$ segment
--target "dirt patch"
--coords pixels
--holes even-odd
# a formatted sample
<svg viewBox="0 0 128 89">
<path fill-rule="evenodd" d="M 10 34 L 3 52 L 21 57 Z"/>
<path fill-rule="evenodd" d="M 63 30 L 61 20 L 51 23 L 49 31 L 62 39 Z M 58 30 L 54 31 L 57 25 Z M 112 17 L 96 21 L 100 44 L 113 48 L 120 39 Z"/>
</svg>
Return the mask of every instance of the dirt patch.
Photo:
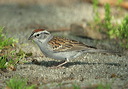
<svg viewBox="0 0 128 89">
<path fill-rule="evenodd" d="M 126 87 L 128 83 L 128 57 L 127 55 L 123 56 L 114 55 L 110 54 L 85 54 L 81 56 L 78 58 L 72 60 L 64 66 L 66 68 L 63 68 L 53 69 L 49 67 L 59 64 L 59 61 L 44 57 L 44 55 L 42 54 L 37 46 L 31 42 L 30 43 L 27 39 L 31 33 L 33 29 L 38 28 L 49 27 L 47 28 L 52 29 L 69 28 L 72 23 L 82 21 L 83 19 L 89 21 L 93 19 L 93 12 L 92 5 L 88 3 L 77 3 L 65 6 L 51 4 L 53 3 L 48 0 L 49 4 L 33 5 L 34 4 L 30 5 L 8 4 L 1 4 L 0 7 L 0 13 L 2 13 L 0 16 L 0 24 L 1 26 L 5 26 L 5 28 L 4 32 L 6 33 L 8 37 L 14 37 L 19 39 L 19 48 L 22 48 L 24 51 L 33 53 L 33 56 L 25 59 L 29 61 L 24 64 L 17 64 L 16 71 L 12 71 L 6 72 L 0 71 L 0 88 L 4 87 L 5 85 L 5 81 L 14 76 L 20 76 L 28 79 L 30 84 L 34 84 L 38 85 L 40 89 L 44 87 L 51 87 L 58 88 L 58 84 L 64 84 L 62 85 L 68 87 L 72 86 L 72 84 L 76 83 L 82 87 L 84 87 L 83 89 L 87 86 L 92 85 L 100 84 L 101 83 L 105 84 L 107 83 L 111 85 L 113 89 L 119 89 L 123 88 L 126 89 Z M 70 36 L 69 38 L 72 38 L 83 42 L 90 45 L 96 46 L 100 42 L 96 42 L 93 40 L 77 37 Z M 98 47 L 100 48 L 108 46 L 113 48 L 112 44 L 101 42 L 102 43 L 102 47 Z M 38 60 L 38 63 L 33 63 L 32 60 L 34 59 Z M 52 33 L 55 35 L 60 35 L 57 33 Z M 64 33 L 68 37 L 67 35 L 68 31 Z M 63 1 L 64 2 L 68 3 L 69 2 Z M 5 3 L 3 2 L 1 1 L 1 3 Z"/>
</svg>

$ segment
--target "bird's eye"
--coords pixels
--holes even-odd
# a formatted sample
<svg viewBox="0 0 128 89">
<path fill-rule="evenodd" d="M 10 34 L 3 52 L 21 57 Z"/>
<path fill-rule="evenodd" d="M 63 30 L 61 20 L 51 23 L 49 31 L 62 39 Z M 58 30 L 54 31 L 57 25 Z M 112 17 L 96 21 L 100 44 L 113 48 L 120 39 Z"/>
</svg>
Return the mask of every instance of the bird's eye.
<svg viewBox="0 0 128 89">
<path fill-rule="evenodd" d="M 37 36 L 41 35 L 39 34 L 35 35 Z"/>
<path fill-rule="evenodd" d="M 34 36 L 36 37 L 41 36 L 39 35 L 41 34 L 37 34 L 37 35 Z"/>
</svg>

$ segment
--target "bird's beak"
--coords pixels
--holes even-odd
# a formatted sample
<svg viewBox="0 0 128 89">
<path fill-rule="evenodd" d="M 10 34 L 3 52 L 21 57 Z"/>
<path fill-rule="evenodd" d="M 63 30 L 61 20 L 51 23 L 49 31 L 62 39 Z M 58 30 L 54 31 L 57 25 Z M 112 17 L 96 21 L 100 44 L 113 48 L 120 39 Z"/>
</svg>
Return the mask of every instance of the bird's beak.
<svg viewBox="0 0 128 89">
<path fill-rule="evenodd" d="M 28 39 L 29 40 L 31 40 L 33 38 L 33 34 L 35 33 L 32 33 Z"/>
</svg>

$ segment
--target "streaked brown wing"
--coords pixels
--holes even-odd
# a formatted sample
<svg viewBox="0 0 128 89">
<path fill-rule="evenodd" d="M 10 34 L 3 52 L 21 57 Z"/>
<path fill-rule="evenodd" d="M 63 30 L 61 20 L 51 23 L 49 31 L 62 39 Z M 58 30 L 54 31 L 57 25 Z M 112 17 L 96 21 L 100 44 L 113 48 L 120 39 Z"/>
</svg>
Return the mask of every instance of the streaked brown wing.
<svg viewBox="0 0 128 89">
<path fill-rule="evenodd" d="M 81 50 L 93 48 L 95 47 L 88 46 L 80 42 L 76 41 L 63 38 L 59 37 L 53 37 L 49 43 L 52 47 L 54 51 L 70 51 L 77 50 Z"/>
</svg>

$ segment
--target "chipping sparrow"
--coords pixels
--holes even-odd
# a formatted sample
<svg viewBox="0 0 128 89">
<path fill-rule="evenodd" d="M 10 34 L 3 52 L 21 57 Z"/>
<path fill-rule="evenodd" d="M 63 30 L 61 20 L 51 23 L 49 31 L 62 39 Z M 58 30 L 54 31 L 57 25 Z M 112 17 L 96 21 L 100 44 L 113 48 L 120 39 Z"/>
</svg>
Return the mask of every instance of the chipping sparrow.
<svg viewBox="0 0 128 89">
<path fill-rule="evenodd" d="M 68 59 L 72 59 L 77 57 L 84 53 L 102 52 L 107 52 L 106 50 L 102 50 L 94 48 L 95 47 L 88 46 L 80 42 L 76 41 L 63 38 L 59 37 L 54 37 L 49 33 L 51 32 L 49 32 L 44 29 L 38 29 L 34 30 L 28 39 L 31 40 L 29 39 L 35 40 L 33 41 L 37 44 L 44 55 L 51 58 L 61 60 L 65 60 L 65 62 L 62 62 L 64 63 L 58 65 L 57 67 L 60 67 L 65 64 L 70 60 Z"/>
</svg>

